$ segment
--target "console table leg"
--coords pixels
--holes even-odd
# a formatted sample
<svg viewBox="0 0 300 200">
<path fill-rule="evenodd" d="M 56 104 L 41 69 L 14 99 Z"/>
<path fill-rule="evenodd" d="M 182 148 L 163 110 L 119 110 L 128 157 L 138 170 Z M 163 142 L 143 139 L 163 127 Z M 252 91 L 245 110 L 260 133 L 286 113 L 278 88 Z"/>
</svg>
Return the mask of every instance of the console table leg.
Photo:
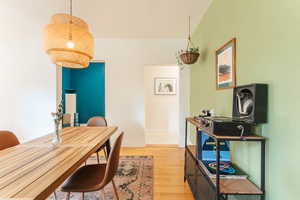
<svg viewBox="0 0 300 200">
<path fill-rule="evenodd" d="M 186 159 L 187 147 L 187 130 L 188 122 L 186 119 L 185 124 L 185 155 L 184 170 L 184 182 L 186 182 L 186 164 L 187 166 L 186 162 L 187 158 Z"/>
<path fill-rule="evenodd" d="M 263 193 L 263 195 L 261 195 L 261 200 L 264 200 L 265 198 L 265 141 L 262 141 L 261 144 L 261 186 L 260 186 Z"/>
<path fill-rule="evenodd" d="M 228 200 L 228 194 L 225 194 L 223 198 L 226 200 Z"/>
<path fill-rule="evenodd" d="M 220 141 L 218 140 L 216 140 L 216 166 L 217 164 L 216 169 L 216 200 L 217 200 L 221 199 L 219 198 L 220 190 Z"/>
</svg>

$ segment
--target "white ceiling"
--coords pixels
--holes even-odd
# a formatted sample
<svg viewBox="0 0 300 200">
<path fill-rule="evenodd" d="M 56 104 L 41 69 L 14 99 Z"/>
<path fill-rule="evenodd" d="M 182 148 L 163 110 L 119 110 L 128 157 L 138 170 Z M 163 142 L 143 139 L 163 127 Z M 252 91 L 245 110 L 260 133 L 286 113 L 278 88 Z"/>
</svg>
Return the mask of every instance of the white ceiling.
<svg viewBox="0 0 300 200">
<path fill-rule="evenodd" d="M 212 0 L 73 0 L 74 15 L 82 18 L 86 20 L 90 26 L 91 30 L 95 37 L 100 38 L 186 38 L 188 31 L 188 16 L 191 16 L 192 31 L 196 26 Z M 48 23 L 52 14 L 59 12 L 66 12 L 68 8 L 68 0 L 0 0 L 0 17 L 6 19 L 16 17 L 10 25 L 11 28 L 18 25 L 18 29 L 22 28 L 25 34 L 30 20 L 34 22 L 33 26 L 40 27 Z M 23 18 L 28 21 L 22 22 Z"/>
<path fill-rule="evenodd" d="M 188 30 L 188 16 L 191 16 L 193 28 L 197 25 L 206 9 L 210 0 L 74 0 L 74 13 L 88 21 L 94 34 L 98 37 L 126 37 L 133 38 L 140 37 L 144 38 L 161 37 L 166 37 L 179 38 L 186 37 Z"/>
</svg>

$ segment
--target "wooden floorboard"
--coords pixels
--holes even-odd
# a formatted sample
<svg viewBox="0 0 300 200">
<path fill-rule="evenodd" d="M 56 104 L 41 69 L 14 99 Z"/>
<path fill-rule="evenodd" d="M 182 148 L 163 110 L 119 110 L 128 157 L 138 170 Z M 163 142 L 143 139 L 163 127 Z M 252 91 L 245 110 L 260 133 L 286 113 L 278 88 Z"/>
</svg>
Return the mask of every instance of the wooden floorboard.
<svg viewBox="0 0 300 200">
<path fill-rule="evenodd" d="M 121 153 L 123 155 L 154 155 L 154 200 L 192 200 L 194 199 L 187 183 L 184 183 L 183 179 L 184 175 L 184 148 L 177 147 L 173 145 L 172 146 L 164 145 L 151 145 L 139 148 L 123 147 Z"/>
</svg>

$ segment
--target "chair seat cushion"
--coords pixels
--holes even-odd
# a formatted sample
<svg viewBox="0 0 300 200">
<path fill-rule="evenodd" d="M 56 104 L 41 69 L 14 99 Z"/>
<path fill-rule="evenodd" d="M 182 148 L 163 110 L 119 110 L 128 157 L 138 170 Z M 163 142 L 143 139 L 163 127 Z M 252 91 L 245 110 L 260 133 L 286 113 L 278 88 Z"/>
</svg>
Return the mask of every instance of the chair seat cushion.
<svg viewBox="0 0 300 200">
<path fill-rule="evenodd" d="M 102 181 L 104 177 L 105 174 L 106 164 L 96 164 L 94 165 L 87 165 L 80 168 L 64 183 L 61 189 L 62 191 L 67 192 L 87 192 L 96 191 L 102 189 L 103 186 Z"/>
</svg>

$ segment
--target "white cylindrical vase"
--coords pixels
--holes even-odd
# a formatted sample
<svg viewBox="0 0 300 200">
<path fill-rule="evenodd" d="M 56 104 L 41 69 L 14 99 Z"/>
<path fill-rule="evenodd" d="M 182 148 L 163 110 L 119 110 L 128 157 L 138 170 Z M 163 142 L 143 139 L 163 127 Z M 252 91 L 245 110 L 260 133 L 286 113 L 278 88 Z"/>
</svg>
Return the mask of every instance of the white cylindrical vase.
<svg viewBox="0 0 300 200">
<path fill-rule="evenodd" d="M 66 105 L 65 113 L 66 113 L 70 114 L 71 118 L 71 126 L 74 126 L 74 113 L 76 113 L 76 94 L 65 94 L 65 107 Z"/>
</svg>

